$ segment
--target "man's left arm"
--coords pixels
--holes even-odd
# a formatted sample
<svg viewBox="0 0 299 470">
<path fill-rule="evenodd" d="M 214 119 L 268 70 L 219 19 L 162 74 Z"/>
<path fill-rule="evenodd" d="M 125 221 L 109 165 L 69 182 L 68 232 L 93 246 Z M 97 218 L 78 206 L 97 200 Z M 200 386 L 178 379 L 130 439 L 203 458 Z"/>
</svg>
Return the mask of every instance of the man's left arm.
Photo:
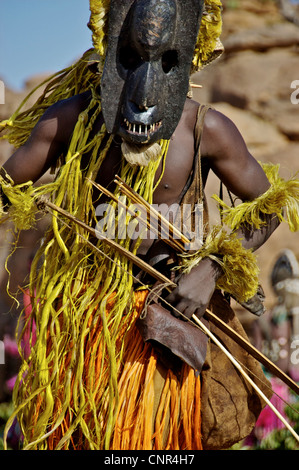
<svg viewBox="0 0 299 470">
<path fill-rule="evenodd" d="M 257 200 L 267 193 L 271 185 L 262 167 L 250 154 L 240 133 L 233 122 L 217 111 L 211 110 L 207 113 L 202 137 L 201 152 L 203 158 L 207 158 L 211 169 L 234 195 L 244 203 Z M 204 314 L 219 280 L 225 274 L 222 263 L 217 262 L 217 252 L 214 256 L 205 256 L 187 273 L 181 275 L 177 288 L 167 297 L 168 301 L 189 318 L 195 313 L 200 317 Z M 241 222 L 233 232 L 235 237 L 243 249 L 252 252 L 262 246 L 280 224 L 280 219 L 276 213 L 261 213 L 259 215 L 261 223 L 257 227 L 250 223 Z"/>
</svg>

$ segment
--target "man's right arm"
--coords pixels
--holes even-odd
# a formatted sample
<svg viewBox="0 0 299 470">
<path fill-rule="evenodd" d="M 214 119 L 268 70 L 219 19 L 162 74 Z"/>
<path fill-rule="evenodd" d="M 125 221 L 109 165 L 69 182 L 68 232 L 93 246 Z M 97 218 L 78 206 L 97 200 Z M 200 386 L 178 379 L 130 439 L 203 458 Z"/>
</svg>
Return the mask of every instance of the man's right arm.
<svg viewBox="0 0 299 470">
<path fill-rule="evenodd" d="M 3 167 L 16 185 L 31 181 L 36 181 L 56 162 L 60 155 L 66 152 L 68 144 L 80 111 L 80 103 L 82 102 L 76 97 L 67 100 L 59 102 L 51 106 L 44 114 L 34 128 L 26 143 L 15 151 L 11 157 L 6 161 Z"/>
</svg>

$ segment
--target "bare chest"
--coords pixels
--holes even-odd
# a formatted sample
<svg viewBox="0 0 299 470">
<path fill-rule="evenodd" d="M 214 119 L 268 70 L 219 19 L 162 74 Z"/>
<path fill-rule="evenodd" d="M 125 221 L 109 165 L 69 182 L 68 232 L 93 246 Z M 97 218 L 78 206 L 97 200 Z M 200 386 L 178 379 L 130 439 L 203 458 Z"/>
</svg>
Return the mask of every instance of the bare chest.
<svg viewBox="0 0 299 470">
<path fill-rule="evenodd" d="M 170 144 L 169 150 L 163 163 L 162 160 L 155 175 L 155 183 L 159 182 L 154 194 L 154 203 L 170 205 L 179 201 L 181 195 L 188 181 L 193 168 L 194 154 L 190 148 L 188 153 L 182 146 L 175 146 Z M 99 173 L 97 177 L 97 182 L 103 186 L 110 189 L 110 191 L 114 191 L 114 183 L 115 175 L 120 175 L 121 161 L 122 158 L 120 149 L 118 146 L 111 149 L 102 165 Z"/>
</svg>

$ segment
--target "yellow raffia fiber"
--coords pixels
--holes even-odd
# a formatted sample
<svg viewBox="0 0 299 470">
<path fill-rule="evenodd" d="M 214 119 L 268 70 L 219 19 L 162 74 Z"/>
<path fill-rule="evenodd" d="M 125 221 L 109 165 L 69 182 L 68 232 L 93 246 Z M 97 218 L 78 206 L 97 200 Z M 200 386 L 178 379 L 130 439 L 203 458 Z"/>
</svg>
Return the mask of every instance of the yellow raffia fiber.
<svg viewBox="0 0 299 470">
<path fill-rule="evenodd" d="M 191 73 L 195 73 L 216 58 L 222 53 L 222 47 L 218 47 L 220 43 L 220 38 L 222 31 L 222 4 L 220 0 L 205 0 L 204 12 L 205 12 L 202 18 L 192 63 Z"/>
<path fill-rule="evenodd" d="M 73 434 L 80 428 L 86 448 L 108 448 L 114 425 L 118 399 L 117 372 L 121 360 L 123 344 L 120 332 L 130 329 L 131 319 L 127 311 L 132 302 L 132 279 L 129 274 L 132 270 L 132 264 L 99 241 L 96 246 L 114 261 L 94 253 L 84 239 L 89 240 L 89 233 L 69 222 L 63 223 L 54 211 L 51 226 L 32 264 L 29 286 L 32 304 L 32 319 L 36 322 L 37 338 L 29 358 L 24 357 L 14 392 L 15 412 L 7 427 L 11 425 L 13 418 L 17 415 L 24 438 L 24 448 L 45 449 L 49 447 L 49 438 L 59 427 L 64 428 L 63 437 L 56 448 L 69 448 L 72 444 Z M 17 186 L 10 182 L 3 189 L 11 202 L 10 215 L 14 217 L 18 229 L 26 229 L 34 224 L 35 204 L 41 196 L 46 195 L 56 204 L 91 226 L 97 222 L 92 197 L 93 187 L 85 177 L 94 180 L 111 145 L 112 137 L 108 135 L 104 126 L 93 138 L 89 137 L 94 121 L 101 111 L 101 104 L 95 88 L 99 83 L 100 76 L 89 72 L 88 63 L 94 51 L 86 52 L 76 64 L 54 75 L 41 85 L 46 86 L 42 95 L 32 107 L 24 111 L 29 95 L 11 118 L 1 123 L 2 136 L 16 147 L 24 144 L 38 120 L 47 108 L 58 101 L 88 90 L 92 93 L 90 105 L 79 117 L 64 161 L 53 183 L 34 187 L 29 183 Z M 154 177 L 161 160 L 165 160 L 169 143 L 161 140 L 162 156 L 146 168 L 134 168 L 124 164 L 119 175 L 142 196 L 151 203 L 154 189 Z M 101 324 L 99 339 L 95 342 L 102 351 L 97 386 L 94 391 L 86 390 L 82 378 L 85 373 L 84 356 L 84 341 L 90 331 L 89 321 L 93 324 L 98 320 Z M 94 377 L 96 356 L 92 355 L 87 376 Z M 89 159 L 88 167 L 83 170 L 81 161 L 87 154 Z M 130 239 L 120 239 L 119 243 L 129 249 Z M 90 414 L 95 415 L 91 424 Z"/>
<path fill-rule="evenodd" d="M 2 167 L 1 171 L 4 175 L 0 174 L 0 187 L 3 194 L 7 197 L 10 202 L 10 205 L 8 209 L 8 215 L 14 223 L 15 228 L 18 230 L 26 230 L 32 227 L 35 222 L 35 217 L 37 210 L 33 196 L 33 186 L 31 182 L 15 186 L 12 180 Z M 0 219 L 4 212 L 3 204 L 1 200 Z"/>
<path fill-rule="evenodd" d="M 91 72 L 88 65 L 94 53 L 94 49 L 90 49 L 84 53 L 82 57 L 74 64 L 60 71 L 49 77 L 32 90 L 25 98 L 10 118 L 0 122 L 0 140 L 8 140 L 10 144 L 17 148 L 23 145 L 27 140 L 36 124 L 48 107 L 57 102 L 83 92 L 97 86 L 100 80 L 100 76 Z M 40 96 L 32 106 L 28 108 L 28 103 L 32 95 L 39 90 L 41 90 Z"/>
<path fill-rule="evenodd" d="M 34 225 L 37 208 L 34 202 L 33 195 L 33 187 L 30 181 L 29 183 L 7 187 L 4 192 L 9 199 L 11 203 L 8 213 L 11 219 L 14 223 L 15 228 L 18 230 L 28 230 Z"/>
<path fill-rule="evenodd" d="M 259 269 L 257 263 L 256 257 L 252 251 L 244 248 L 240 239 L 238 239 L 235 233 L 228 234 L 222 227 L 214 227 L 210 233 L 208 234 L 203 247 L 195 253 L 190 255 L 182 255 L 182 272 L 188 272 L 198 264 L 204 257 L 209 257 L 221 265 L 224 274 L 218 279 L 216 287 L 223 290 L 242 302 L 246 301 L 256 294 L 258 287 L 258 283 Z"/>
<path fill-rule="evenodd" d="M 60 441 L 55 443 L 55 448 L 70 448 L 74 439 L 73 435 L 79 433 L 86 449 L 96 449 L 109 448 L 115 422 L 119 393 L 117 377 L 123 354 L 123 335 L 130 329 L 132 321 L 128 308 L 132 303 L 133 287 L 131 262 L 116 253 L 102 241 L 97 241 L 97 247 L 110 257 L 101 256 L 84 241 L 90 239 L 89 233 L 68 221 L 64 224 L 54 211 L 51 226 L 32 264 L 29 286 L 32 303 L 32 317 L 36 324 L 36 340 L 29 358 L 24 357 L 13 396 L 16 410 L 13 416 L 17 416 L 24 436 L 24 449 L 48 449 L 51 437 L 58 429 L 62 430 Z M 59 171 L 55 182 L 33 189 L 33 200 L 41 194 L 48 193 L 54 203 L 91 226 L 96 224 L 92 185 L 88 180 L 94 180 L 111 145 L 112 137 L 107 134 L 105 126 L 93 137 L 89 137 L 94 121 L 101 111 L 100 101 L 94 93 L 88 108 L 79 116 L 64 164 Z M 134 168 L 123 162 L 119 176 L 151 204 L 154 190 L 154 178 L 160 163 L 167 153 L 169 142 L 161 140 L 162 156 L 146 168 Z M 95 343 L 89 341 L 90 351 L 87 347 L 87 338 L 93 334 L 96 324 L 98 333 Z M 128 249 L 132 241 L 127 237 L 116 241 Z M 89 160 L 87 168 L 82 168 L 82 159 L 87 153 Z M 138 241 L 134 249 L 139 247 Z"/>
<path fill-rule="evenodd" d="M 259 271 L 255 256 L 252 251 L 244 248 L 234 232 L 243 225 L 258 229 L 266 223 L 263 215 L 275 215 L 282 221 L 286 221 L 291 231 L 298 231 L 299 227 L 299 181 L 295 176 L 287 181 L 279 176 L 280 165 L 267 164 L 262 165 L 271 186 L 265 193 L 252 201 L 242 203 L 235 207 L 230 207 L 216 195 L 212 196 L 220 205 L 223 215 L 223 222 L 234 231 L 230 235 L 222 228 L 215 227 L 207 237 L 204 246 L 195 254 L 182 256 L 182 268 L 184 272 L 189 272 L 202 259 L 207 256 L 217 261 L 222 267 L 224 274 L 217 282 L 217 287 L 224 290 L 232 295 L 241 302 L 246 301 L 256 293 L 258 286 L 258 277 Z"/>
<path fill-rule="evenodd" d="M 92 31 L 92 38 L 94 47 L 100 56 L 104 57 L 106 54 L 107 45 L 108 25 L 108 18 L 109 14 L 110 0 L 90 0 L 90 10 L 91 14 L 90 17 L 89 26 Z"/>
<path fill-rule="evenodd" d="M 242 203 L 235 207 L 228 207 L 217 195 L 212 196 L 221 206 L 224 218 L 224 223 L 234 230 L 245 224 L 259 228 L 266 223 L 262 216 L 264 214 L 268 215 L 275 214 L 280 220 L 288 223 L 290 230 L 294 232 L 299 230 L 299 180 L 296 175 L 288 180 L 285 180 L 279 176 L 280 165 L 266 164 L 262 165 L 271 186 L 265 193 L 252 201 Z"/>
</svg>

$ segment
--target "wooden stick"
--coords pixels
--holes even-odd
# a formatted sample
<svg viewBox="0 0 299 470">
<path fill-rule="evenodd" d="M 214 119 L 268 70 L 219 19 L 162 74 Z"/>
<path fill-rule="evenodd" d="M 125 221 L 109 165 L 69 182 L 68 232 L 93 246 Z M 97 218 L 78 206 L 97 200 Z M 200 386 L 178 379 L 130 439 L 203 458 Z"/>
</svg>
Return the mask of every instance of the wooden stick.
<svg viewBox="0 0 299 470">
<path fill-rule="evenodd" d="M 235 341 L 272 372 L 273 374 L 277 376 L 293 390 L 298 394 L 299 388 L 297 384 L 259 351 L 241 336 L 226 324 L 218 317 L 209 310 L 207 310 L 206 315 L 210 321 L 211 321 L 231 338 Z M 153 276 L 157 280 L 168 285 L 168 289 L 176 287 L 176 284 L 172 282 L 166 277 L 135 255 L 112 240 L 101 236 L 99 237 L 129 259 L 141 269 Z M 55 211 L 63 215 L 67 218 L 85 229 L 90 233 L 98 237 L 100 234 L 83 222 L 44 198 L 40 198 L 39 204 L 43 204 Z M 210 337 L 214 336 L 204 325 L 194 314 L 193 319 Z M 219 346 L 217 338 L 212 338 L 216 342 Z M 263 397 L 268 404 L 269 399 Z M 254 389 L 258 388 L 253 382 Z M 296 433 L 296 439 L 298 437 Z"/>
<path fill-rule="evenodd" d="M 215 325 L 224 332 L 232 339 L 243 348 L 248 352 L 257 360 L 266 367 L 267 367 L 269 371 L 278 377 L 288 386 L 296 393 L 299 394 L 299 386 L 287 375 L 271 361 L 259 351 L 250 343 L 246 339 L 240 335 L 213 313 L 207 309 L 205 314 L 208 319 Z M 133 194 L 133 196 L 140 196 L 131 190 L 129 186 L 125 183 L 117 176 L 117 178 L 128 190 L 128 194 Z M 141 203 L 145 202 L 147 206 L 151 207 L 148 203 L 139 197 L 135 199 Z M 111 194 L 112 198 L 114 196 Z"/>
<path fill-rule="evenodd" d="M 141 269 L 163 283 L 167 284 L 171 287 L 176 287 L 176 284 L 172 282 L 165 276 L 158 271 L 140 258 L 132 253 L 131 252 L 114 241 L 103 236 L 95 229 L 89 226 L 79 219 L 78 219 L 65 210 L 61 208 L 49 201 L 41 197 L 37 204 L 40 206 L 45 205 L 50 208 L 54 211 L 64 216 L 86 230 L 97 238 L 102 240 L 106 242 L 106 243 L 124 256 L 131 261 Z"/>
<path fill-rule="evenodd" d="M 199 320 L 194 314 L 192 318 L 209 337 L 224 353 L 230 360 L 237 369 L 241 374 L 250 384 L 271 409 L 280 420 L 291 433 L 295 439 L 299 442 L 299 437 L 298 435 L 291 426 L 286 420 L 274 406 L 271 402 L 260 389 L 244 370 L 236 359 L 232 355 L 204 324 L 204 323 Z"/>
<path fill-rule="evenodd" d="M 190 240 L 186 237 L 184 235 L 179 229 L 172 224 L 160 213 L 150 204 L 137 193 L 128 185 L 117 175 L 116 176 L 115 183 L 119 186 L 121 191 L 124 192 L 132 199 L 136 202 L 146 207 L 150 212 L 152 214 L 161 222 L 161 224 L 168 228 L 168 234 L 170 229 L 173 234 L 180 240 L 184 243 L 190 245 Z"/>
<path fill-rule="evenodd" d="M 257 360 L 262 364 L 272 373 L 278 377 L 296 393 L 299 395 L 299 386 L 287 375 L 271 361 L 265 356 L 249 342 L 213 313 L 207 309 L 205 315 L 211 322 L 224 332 L 232 339 L 249 353 Z"/>
<path fill-rule="evenodd" d="M 115 182 L 119 187 L 122 192 L 123 192 L 135 202 L 143 206 L 153 215 L 158 219 L 162 226 L 172 229 L 172 233 L 175 233 L 180 239 L 184 239 L 185 242 L 189 243 L 190 241 L 186 238 L 184 236 L 177 228 L 170 224 L 170 222 L 150 204 L 135 191 L 117 175 Z"/>
<path fill-rule="evenodd" d="M 182 253 L 185 251 L 183 246 L 178 239 L 173 238 L 174 228 L 162 215 L 151 206 L 144 203 L 145 201 L 141 199 L 136 198 L 129 189 L 122 185 L 120 185 L 120 191 L 124 194 L 129 198 L 135 203 L 144 207 L 146 211 L 148 216 L 156 221 L 161 231 L 161 239 L 164 234 L 163 240 L 171 239 L 172 243 L 175 245 L 175 249 Z M 182 238 L 182 233 L 181 235 L 178 231 L 176 236 Z"/>
<path fill-rule="evenodd" d="M 131 215 L 133 216 L 147 228 L 152 231 L 154 231 L 156 235 L 160 238 L 159 230 L 155 227 L 151 226 L 150 222 L 148 218 L 144 219 L 133 211 L 125 204 L 118 198 L 112 193 L 101 185 L 87 178 L 89 182 L 102 192 L 109 197 L 123 208 Z M 184 250 L 170 235 L 169 238 L 163 238 L 164 241 L 174 249 L 184 253 Z M 148 210 L 147 213 L 148 215 Z"/>
</svg>

